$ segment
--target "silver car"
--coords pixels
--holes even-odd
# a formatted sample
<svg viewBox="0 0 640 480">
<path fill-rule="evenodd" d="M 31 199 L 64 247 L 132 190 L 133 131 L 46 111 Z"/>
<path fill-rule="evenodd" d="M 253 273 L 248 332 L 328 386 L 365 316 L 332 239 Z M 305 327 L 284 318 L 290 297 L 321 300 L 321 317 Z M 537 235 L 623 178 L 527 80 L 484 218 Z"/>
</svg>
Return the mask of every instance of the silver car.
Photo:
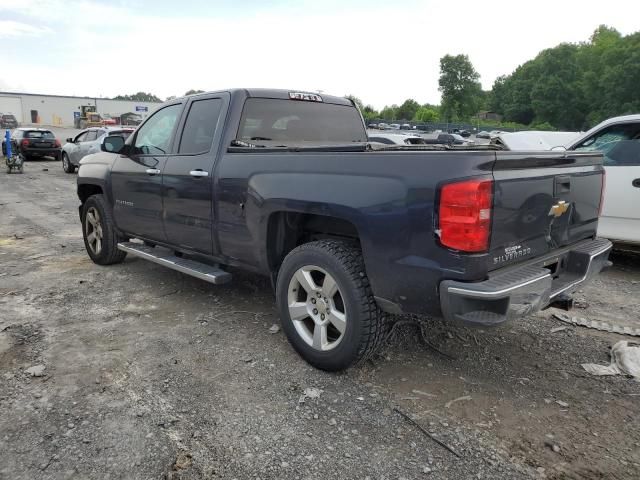
<svg viewBox="0 0 640 480">
<path fill-rule="evenodd" d="M 81 159 L 90 154 L 101 151 L 101 145 L 106 137 L 114 135 L 121 136 L 125 139 L 129 137 L 135 128 L 119 127 L 92 127 L 82 131 L 73 138 L 68 138 L 65 144 L 62 148 L 61 157 L 63 169 L 66 173 L 73 173 L 79 165 Z"/>
</svg>

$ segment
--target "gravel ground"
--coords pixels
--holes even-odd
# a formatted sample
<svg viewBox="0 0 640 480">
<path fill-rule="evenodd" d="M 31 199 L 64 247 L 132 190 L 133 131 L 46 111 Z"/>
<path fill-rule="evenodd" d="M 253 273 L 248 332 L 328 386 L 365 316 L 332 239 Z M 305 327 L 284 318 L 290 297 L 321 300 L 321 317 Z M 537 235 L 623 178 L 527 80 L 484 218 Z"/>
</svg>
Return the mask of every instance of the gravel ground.
<svg viewBox="0 0 640 480">
<path fill-rule="evenodd" d="M 269 330 L 279 322 L 267 280 L 235 270 L 232 284 L 217 287 L 135 258 L 113 267 L 94 266 L 84 251 L 75 196 L 75 175 L 64 174 L 58 161 L 27 162 L 23 176 L 0 173 L 0 479 L 65 479 L 69 478 L 184 479 L 222 478 L 299 479 L 354 478 L 364 479 L 569 478 L 635 479 L 640 477 L 640 384 L 624 377 L 591 377 L 579 366 L 583 362 L 608 363 L 608 348 L 623 336 L 568 326 L 552 318 L 553 309 L 491 331 L 446 327 L 437 319 L 421 319 L 429 345 L 424 344 L 412 320 L 397 328 L 378 358 L 338 375 L 312 369 L 295 354 L 282 333 Z M 577 294 L 579 316 L 638 326 L 640 315 L 640 257 L 616 253 L 615 266 Z"/>
</svg>

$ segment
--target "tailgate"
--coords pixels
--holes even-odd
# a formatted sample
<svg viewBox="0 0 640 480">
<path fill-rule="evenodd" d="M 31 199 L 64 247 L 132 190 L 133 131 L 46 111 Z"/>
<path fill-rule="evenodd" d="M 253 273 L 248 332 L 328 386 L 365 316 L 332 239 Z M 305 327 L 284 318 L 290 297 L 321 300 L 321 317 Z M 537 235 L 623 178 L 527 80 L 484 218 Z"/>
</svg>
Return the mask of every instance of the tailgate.
<svg viewBox="0 0 640 480">
<path fill-rule="evenodd" d="M 603 176 L 602 155 L 598 153 L 554 152 L 498 152 L 494 169 L 494 205 L 488 270 L 491 270 L 544 254 L 586 238 L 593 238 L 596 234 Z"/>
</svg>

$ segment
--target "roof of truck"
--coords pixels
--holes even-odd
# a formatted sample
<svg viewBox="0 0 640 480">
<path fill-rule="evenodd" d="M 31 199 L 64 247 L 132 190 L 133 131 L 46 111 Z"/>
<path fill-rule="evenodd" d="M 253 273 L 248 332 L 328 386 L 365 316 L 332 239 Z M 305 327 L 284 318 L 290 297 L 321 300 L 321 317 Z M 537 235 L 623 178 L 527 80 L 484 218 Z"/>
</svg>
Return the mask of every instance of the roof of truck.
<svg viewBox="0 0 640 480">
<path fill-rule="evenodd" d="M 301 94 L 320 97 L 323 104 L 327 103 L 352 106 L 351 100 L 343 97 L 328 95 L 321 93 L 313 92 L 297 89 L 279 89 L 257 88 L 233 88 L 235 89 L 213 91 L 194 94 L 189 96 L 197 96 L 215 93 L 227 92 L 231 94 L 243 93 L 249 97 L 283 99 L 291 99 L 291 94 Z"/>
</svg>

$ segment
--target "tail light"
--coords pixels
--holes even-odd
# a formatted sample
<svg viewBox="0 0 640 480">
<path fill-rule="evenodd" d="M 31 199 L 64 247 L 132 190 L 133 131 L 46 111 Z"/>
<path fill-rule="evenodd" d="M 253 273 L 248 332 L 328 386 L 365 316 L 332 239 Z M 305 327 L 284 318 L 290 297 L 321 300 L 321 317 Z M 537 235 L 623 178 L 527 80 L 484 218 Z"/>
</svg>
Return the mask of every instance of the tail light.
<svg viewBox="0 0 640 480">
<path fill-rule="evenodd" d="M 28 139 L 23 139 L 21 142 L 21 146 L 24 147 L 28 147 L 30 142 L 29 141 Z"/>
<path fill-rule="evenodd" d="M 61 147 L 61 143 L 60 140 L 56 139 L 55 140 L 55 146 L 56 148 L 60 148 Z"/>
<path fill-rule="evenodd" d="M 490 237 L 493 193 L 493 180 L 470 180 L 443 185 L 440 191 L 439 214 L 439 234 L 442 245 L 454 249 L 466 252 L 482 252 L 488 250 Z"/>
<path fill-rule="evenodd" d="M 601 182 L 601 194 L 599 208 L 598 216 L 602 215 L 605 198 L 606 184 L 606 170 L 603 169 L 602 173 Z"/>
</svg>

